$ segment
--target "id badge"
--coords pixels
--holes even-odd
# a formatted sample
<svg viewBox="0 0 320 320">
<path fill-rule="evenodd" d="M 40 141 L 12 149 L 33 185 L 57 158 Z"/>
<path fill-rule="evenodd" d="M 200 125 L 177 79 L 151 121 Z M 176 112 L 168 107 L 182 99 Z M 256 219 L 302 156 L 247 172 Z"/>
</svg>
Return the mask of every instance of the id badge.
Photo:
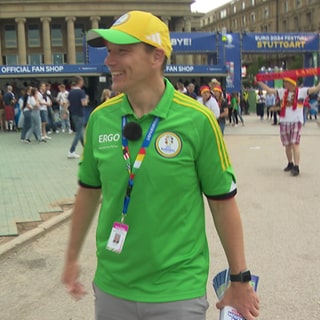
<svg viewBox="0 0 320 320">
<path fill-rule="evenodd" d="M 129 226 L 119 222 L 115 222 L 113 225 L 109 239 L 107 244 L 106 249 L 117 253 L 121 253 L 124 243 L 128 230 Z"/>
</svg>

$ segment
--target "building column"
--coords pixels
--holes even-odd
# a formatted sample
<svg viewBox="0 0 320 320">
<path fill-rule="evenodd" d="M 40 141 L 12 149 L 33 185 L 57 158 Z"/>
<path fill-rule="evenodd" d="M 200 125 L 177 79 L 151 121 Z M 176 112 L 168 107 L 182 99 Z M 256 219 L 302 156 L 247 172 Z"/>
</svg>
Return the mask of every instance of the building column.
<svg viewBox="0 0 320 320">
<path fill-rule="evenodd" d="M 185 19 L 184 17 L 184 31 L 187 32 L 191 32 L 191 19 L 190 17 L 186 17 Z M 184 60 L 185 64 L 192 65 L 193 63 L 193 56 L 189 54 L 188 54 L 184 57 L 185 59 Z"/>
<path fill-rule="evenodd" d="M 101 17 L 97 16 L 91 16 L 90 18 L 91 24 L 91 28 L 94 29 L 98 29 L 99 27 L 99 22 L 101 19 Z"/>
<path fill-rule="evenodd" d="M 25 25 L 26 19 L 24 18 L 16 18 L 15 21 L 17 23 L 18 39 L 18 63 L 23 65 L 27 64 L 26 46 L 26 42 Z"/>
<path fill-rule="evenodd" d="M 169 29 L 169 22 L 171 19 L 171 17 L 169 16 L 162 16 L 161 19 L 168 27 Z"/>
<path fill-rule="evenodd" d="M 42 22 L 42 28 L 43 46 L 44 64 L 52 64 L 52 60 L 51 41 L 51 35 L 50 26 L 51 18 L 47 17 L 44 17 L 39 20 Z"/>
<path fill-rule="evenodd" d="M 176 18 L 175 21 L 175 30 L 173 31 L 179 32 L 183 32 L 184 30 L 184 23 L 183 18 Z M 176 64 L 184 64 L 184 54 L 178 53 L 176 53 L 175 56 L 176 60 Z"/>
<path fill-rule="evenodd" d="M 171 19 L 171 17 L 169 16 L 162 16 L 161 19 L 167 26 L 169 29 L 169 22 Z M 169 65 L 171 64 L 171 60 L 169 57 L 167 60 L 167 64 Z"/>
<path fill-rule="evenodd" d="M 201 54 L 196 54 L 194 57 L 194 64 L 197 65 L 201 65 L 202 63 L 202 59 Z"/>
<path fill-rule="evenodd" d="M 76 53 L 75 40 L 75 36 L 74 23 L 76 19 L 75 17 L 66 17 L 67 27 L 67 35 L 68 51 L 68 55 L 67 60 L 69 64 L 76 64 Z"/>
</svg>

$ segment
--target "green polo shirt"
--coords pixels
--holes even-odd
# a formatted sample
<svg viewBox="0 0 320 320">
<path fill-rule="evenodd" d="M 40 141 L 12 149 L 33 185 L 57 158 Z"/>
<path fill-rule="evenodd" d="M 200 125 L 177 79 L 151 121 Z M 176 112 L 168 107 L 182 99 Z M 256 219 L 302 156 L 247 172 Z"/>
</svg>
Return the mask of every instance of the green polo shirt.
<svg viewBox="0 0 320 320">
<path fill-rule="evenodd" d="M 109 294 L 128 300 L 144 302 L 165 302 L 196 298 L 205 295 L 209 263 L 208 247 L 205 232 L 205 220 L 203 194 L 214 199 L 223 199 L 234 196 L 236 189 L 235 179 L 219 126 L 214 118 L 212 112 L 193 99 L 176 91 L 169 81 L 166 79 L 166 90 L 160 102 L 153 111 L 137 119 L 131 108 L 126 95 L 122 94 L 102 104 L 91 115 L 86 132 L 85 146 L 79 169 L 79 180 L 82 187 L 101 188 L 103 198 L 98 222 L 96 238 L 97 244 L 97 268 L 94 281 L 99 288 Z M 114 222 L 120 221 L 129 176 L 122 150 L 122 116 L 127 116 L 127 120 L 139 123 L 142 129 L 142 137 L 137 141 L 129 141 L 130 158 L 132 166 L 147 131 L 155 116 L 160 118 L 158 126 L 148 148 L 143 162 L 136 174 L 128 211 L 125 221 L 129 228 L 122 252 L 118 254 L 107 250 L 106 246 Z"/>
</svg>

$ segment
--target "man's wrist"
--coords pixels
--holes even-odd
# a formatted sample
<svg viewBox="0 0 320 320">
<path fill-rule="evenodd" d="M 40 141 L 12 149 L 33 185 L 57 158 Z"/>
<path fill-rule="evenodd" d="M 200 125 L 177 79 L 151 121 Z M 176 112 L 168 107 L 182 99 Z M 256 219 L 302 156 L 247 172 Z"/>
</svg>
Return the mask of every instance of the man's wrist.
<svg viewBox="0 0 320 320">
<path fill-rule="evenodd" d="M 234 274 L 231 273 L 230 276 L 230 281 L 233 282 L 238 282 L 243 283 L 252 281 L 251 280 L 251 274 L 250 270 L 246 269 L 238 273 Z"/>
</svg>

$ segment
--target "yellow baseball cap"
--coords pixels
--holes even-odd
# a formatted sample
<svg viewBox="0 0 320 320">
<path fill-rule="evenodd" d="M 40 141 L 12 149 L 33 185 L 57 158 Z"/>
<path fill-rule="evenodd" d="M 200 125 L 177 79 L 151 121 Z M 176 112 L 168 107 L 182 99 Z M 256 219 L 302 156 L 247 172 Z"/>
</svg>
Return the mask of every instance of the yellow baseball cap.
<svg viewBox="0 0 320 320">
<path fill-rule="evenodd" d="M 163 49 L 167 58 L 171 56 L 172 48 L 168 26 L 158 18 L 149 12 L 137 11 L 131 11 L 126 13 L 116 20 L 110 29 L 92 29 L 87 32 L 87 43 L 93 47 L 102 47 L 106 45 L 105 41 L 120 45 L 125 44 L 133 44 L 142 42 L 158 48 Z"/>
<path fill-rule="evenodd" d="M 291 83 L 292 85 L 296 85 L 297 83 L 297 79 L 293 77 L 284 77 L 283 80 L 284 81 Z"/>
</svg>

